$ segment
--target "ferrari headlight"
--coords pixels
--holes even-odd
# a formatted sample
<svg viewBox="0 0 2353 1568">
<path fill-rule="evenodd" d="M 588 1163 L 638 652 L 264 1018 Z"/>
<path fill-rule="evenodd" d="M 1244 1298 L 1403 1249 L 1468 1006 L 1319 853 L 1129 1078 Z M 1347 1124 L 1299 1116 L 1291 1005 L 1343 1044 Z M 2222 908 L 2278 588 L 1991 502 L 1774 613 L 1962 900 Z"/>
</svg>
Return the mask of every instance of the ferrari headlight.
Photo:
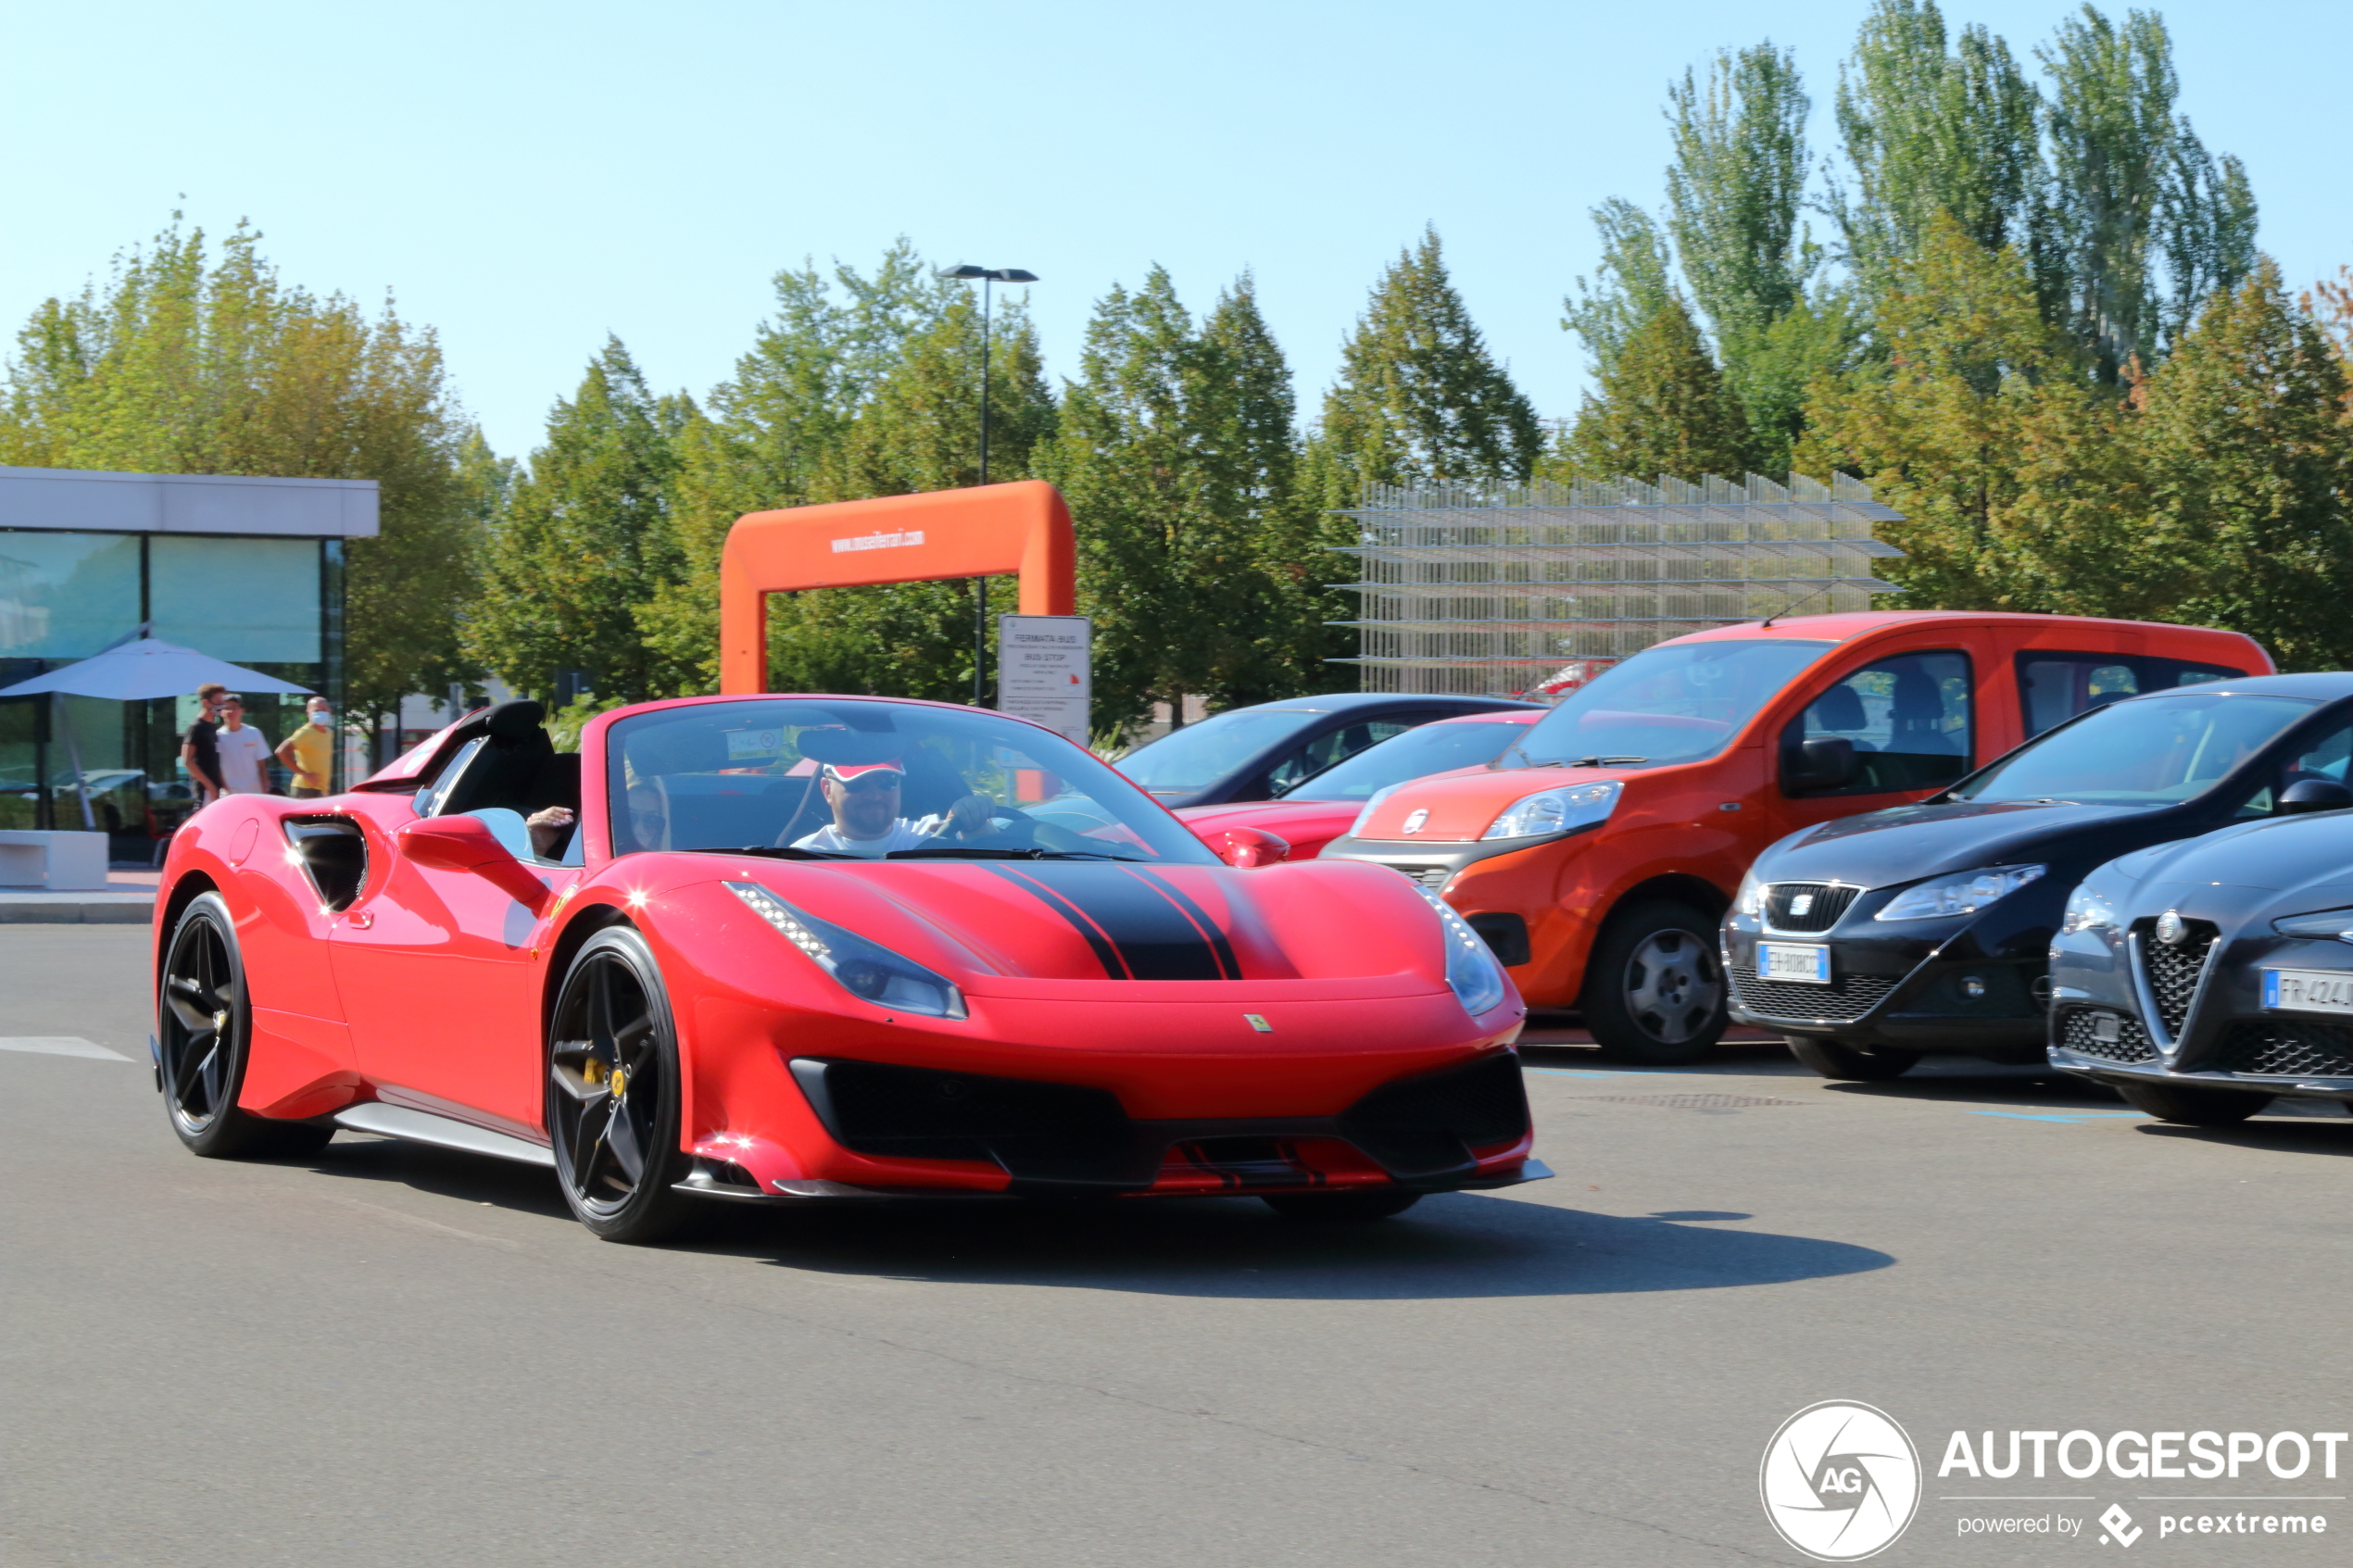
<svg viewBox="0 0 2353 1568">
<path fill-rule="evenodd" d="M 1378 789 L 1368 799 L 1344 835 L 1353 838 L 1360 836 L 1369 822 L 1376 809 L 1402 785 L 1392 784 Z"/>
<path fill-rule="evenodd" d="M 1927 919 L 1971 913 L 1986 908 L 2010 893 L 2044 876 L 2047 868 L 2040 864 L 1988 869 L 1934 880 L 1903 890 L 1874 917 L 1882 922 Z"/>
<path fill-rule="evenodd" d="M 2081 885 L 2070 895 L 2061 924 L 2062 933 L 2095 932 L 2114 932 L 2121 928 L 2121 918 L 2112 900 L 2086 884 Z"/>
<path fill-rule="evenodd" d="M 1499 1005 L 1506 995 L 1504 969 L 1484 939 L 1443 899 L 1416 883 L 1414 887 L 1437 910 L 1445 936 L 1447 960 L 1446 981 L 1468 1013 L 1476 1018 Z"/>
<path fill-rule="evenodd" d="M 1608 819 L 1623 790 L 1620 781 L 1606 781 L 1546 790 L 1522 797 L 1504 809 L 1480 836 L 1486 840 L 1551 834 L 1596 825 Z"/>
<path fill-rule="evenodd" d="M 2274 931 L 2282 935 L 2353 942 L 2353 909 L 2341 909 L 2281 918 L 2272 922 Z"/>
<path fill-rule="evenodd" d="M 948 979 L 856 934 L 798 910 L 758 884 L 729 881 L 724 884 L 849 991 L 872 1004 L 900 1011 L 958 1020 L 967 1017 L 960 989 Z"/>
<path fill-rule="evenodd" d="M 1762 916 L 1766 885 L 1753 867 L 1744 876 L 1735 897 L 1735 909 L 1739 915 L 1751 919 L 1758 919 Z"/>
</svg>

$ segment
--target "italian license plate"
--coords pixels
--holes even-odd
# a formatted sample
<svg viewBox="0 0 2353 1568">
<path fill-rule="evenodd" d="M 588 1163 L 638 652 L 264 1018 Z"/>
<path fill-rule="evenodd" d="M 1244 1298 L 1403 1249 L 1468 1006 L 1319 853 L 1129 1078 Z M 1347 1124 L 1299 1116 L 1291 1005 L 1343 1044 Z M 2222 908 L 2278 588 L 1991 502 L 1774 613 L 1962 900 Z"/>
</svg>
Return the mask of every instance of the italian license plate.
<svg viewBox="0 0 2353 1568">
<path fill-rule="evenodd" d="M 1826 985 L 1831 983 L 1831 950 L 1827 945 L 1759 942 L 1757 973 L 1762 980 Z"/>
<path fill-rule="evenodd" d="M 2353 972 L 2335 971 L 2316 971 L 2267 969 L 2262 972 L 2263 1005 L 2266 1009 L 2353 1015 Z"/>
</svg>

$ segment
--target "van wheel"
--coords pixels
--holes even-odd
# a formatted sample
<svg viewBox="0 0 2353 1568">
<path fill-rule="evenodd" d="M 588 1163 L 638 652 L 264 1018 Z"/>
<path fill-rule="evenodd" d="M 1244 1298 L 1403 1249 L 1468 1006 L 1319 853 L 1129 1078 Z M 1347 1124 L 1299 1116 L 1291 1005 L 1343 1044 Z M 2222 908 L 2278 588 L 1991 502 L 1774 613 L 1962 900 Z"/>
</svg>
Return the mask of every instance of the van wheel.
<svg viewBox="0 0 2353 1568">
<path fill-rule="evenodd" d="M 1786 1042 L 1797 1060 L 1826 1079 L 1836 1081 L 1887 1081 L 1900 1077 L 1919 1062 L 1918 1053 L 1890 1050 L 1863 1050 L 1811 1037 L 1786 1035 Z"/>
<path fill-rule="evenodd" d="M 2241 1123 L 2266 1108 L 2274 1097 L 2266 1094 L 2137 1082 L 2113 1082 L 2113 1085 L 2127 1102 L 2145 1112 L 2165 1122 L 2201 1126 L 2226 1126 Z"/>
<path fill-rule="evenodd" d="M 1617 915 L 1606 926 L 1589 964 L 1581 1007 L 1588 1024 L 1606 1059 L 1644 1065 L 1683 1064 L 1700 1060 L 1715 1046 L 1728 1025 L 1724 976 L 1716 943 L 1717 922 L 1688 905 L 1661 901 L 1639 905 Z"/>
</svg>

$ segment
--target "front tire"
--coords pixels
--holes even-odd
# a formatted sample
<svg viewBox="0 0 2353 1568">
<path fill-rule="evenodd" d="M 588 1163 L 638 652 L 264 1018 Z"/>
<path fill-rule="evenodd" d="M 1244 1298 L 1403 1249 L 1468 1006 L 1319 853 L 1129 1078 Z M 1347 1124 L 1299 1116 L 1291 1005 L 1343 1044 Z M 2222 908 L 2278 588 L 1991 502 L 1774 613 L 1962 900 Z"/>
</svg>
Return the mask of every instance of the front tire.
<svg viewBox="0 0 2353 1568">
<path fill-rule="evenodd" d="M 1862 1050 L 1836 1043 L 1806 1036 L 1789 1035 L 1783 1036 L 1796 1060 L 1824 1078 L 1835 1081 L 1891 1081 L 1903 1075 L 1920 1060 L 1917 1053 L 1896 1050 Z"/>
<path fill-rule="evenodd" d="M 309 1155 L 325 1147 L 334 1135 L 332 1126 L 257 1117 L 236 1106 L 250 1051 L 252 1017 L 233 919 L 221 895 L 210 891 L 195 897 L 180 916 L 166 954 L 157 997 L 157 1035 L 160 1085 L 174 1132 L 194 1154 L 213 1160 Z"/>
<path fill-rule="evenodd" d="M 2165 1122 L 2196 1126 L 2226 1126 L 2240 1123 L 2266 1108 L 2275 1097 L 2267 1094 L 2145 1082 L 2114 1082 L 2113 1086 L 2134 1108 Z"/>
<path fill-rule="evenodd" d="M 686 1173 L 687 1158 L 680 1148 L 680 1074 L 673 1016 L 657 964 L 645 939 L 633 929 L 613 926 L 592 936 L 573 959 L 559 994 L 548 1050 L 547 1116 L 560 1185 L 575 1217 L 598 1237 L 640 1245 L 658 1240 L 676 1230 L 690 1200 L 673 1187 Z"/>
<path fill-rule="evenodd" d="M 1401 1214 L 1420 1201 L 1420 1193 L 1376 1189 L 1367 1191 L 1354 1191 L 1265 1195 L 1261 1199 L 1284 1219 L 1302 1222 L 1334 1223 L 1369 1223 Z"/>
<path fill-rule="evenodd" d="M 1690 905 L 1663 901 L 1641 904 L 1616 916 L 1606 927 L 1589 962 L 1582 1006 L 1586 1021 L 1605 1059 L 1642 1065 L 1680 1065 L 1700 1060 L 1716 1045 L 1728 1024 L 1725 979 L 1716 944 L 1717 922 Z"/>
</svg>

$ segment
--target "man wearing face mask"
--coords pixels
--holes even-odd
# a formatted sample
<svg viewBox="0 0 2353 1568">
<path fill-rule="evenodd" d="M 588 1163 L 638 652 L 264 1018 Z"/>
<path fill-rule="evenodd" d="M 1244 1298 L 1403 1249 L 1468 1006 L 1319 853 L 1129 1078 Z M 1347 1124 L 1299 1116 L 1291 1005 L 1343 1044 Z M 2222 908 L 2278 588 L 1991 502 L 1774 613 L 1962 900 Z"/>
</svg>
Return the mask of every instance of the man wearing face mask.
<svg viewBox="0 0 2353 1568">
<path fill-rule="evenodd" d="M 982 794 L 969 794 L 956 801 L 945 816 L 933 815 L 912 822 L 899 814 L 904 767 L 896 758 L 863 763 L 824 763 L 818 780 L 833 819 L 829 824 L 794 842 L 794 848 L 879 859 L 893 851 L 932 846 L 946 832 L 965 839 L 991 833 L 994 803 Z"/>
</svg>

